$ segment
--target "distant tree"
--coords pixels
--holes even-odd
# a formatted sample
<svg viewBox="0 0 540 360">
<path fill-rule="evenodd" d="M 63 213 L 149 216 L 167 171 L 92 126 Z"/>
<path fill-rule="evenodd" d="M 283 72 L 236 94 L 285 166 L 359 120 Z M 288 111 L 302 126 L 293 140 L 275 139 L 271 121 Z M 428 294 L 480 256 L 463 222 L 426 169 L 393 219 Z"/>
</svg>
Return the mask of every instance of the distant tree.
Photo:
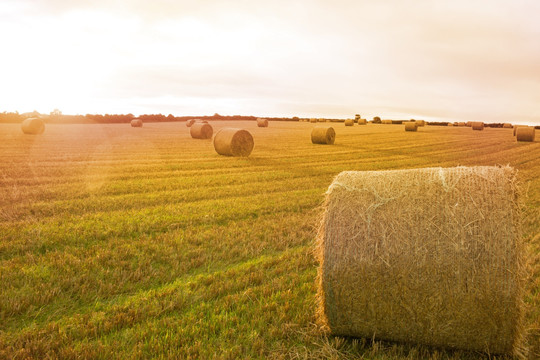
<svg viewBox="0 0 540 360">
<path fill-rule="evenodd" d="M 293 119 L 291 120 L 295 121 L 299 121 L 299 117 L 295 116 L 291 118 Z"/>
<path fill-rule="evenodd" d="M 381 123 L 381 121 L 380 117 L 376 116 L 373 118 L 373 123 Z"/>
</svg>

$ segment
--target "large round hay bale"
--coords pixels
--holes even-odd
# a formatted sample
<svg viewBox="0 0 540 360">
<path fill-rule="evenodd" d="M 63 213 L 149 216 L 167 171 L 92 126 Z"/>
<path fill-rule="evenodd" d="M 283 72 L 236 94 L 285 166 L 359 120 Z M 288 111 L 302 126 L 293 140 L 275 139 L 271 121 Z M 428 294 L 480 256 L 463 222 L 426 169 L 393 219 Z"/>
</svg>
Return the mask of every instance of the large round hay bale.
<svg viewBox="0 0 540 360">
<path fill-rule="evenodd" d="M 195 123 L 196 119 L 190 119 L 186 121 L 186 126 L 189 127 L 190 127 Z"/>
<path fill-rule="evenodd" d="M 311 138 L 313 144 L 334 144 L 335 140 L 335 130 L 331 127 L 317 126 L 312 129 Z"/>
<path fill-rule="evenodd" d="M 504 123 L 502 127 L 505 128 L 511 128 L 513 127 L 511 123 Z"/>
<path fill-rule="evenodd" d="M 417 131 L 418 126 L 417 122 L 406 122 L 405 125 L 405 131 Z"/>
<path fill-rule="evenodd" d="M 268 127 L 268 120 L 263 118 L 258 118 L 257 121 L 257 126 L 260 127 Z"/>
<path fill-rule="evenodd" d="M 533 142 L 535 138 L 535 128 L 531 126 L 531 127 L 522 126 L 516 129 L 516 140 L 518 141 L 522 141 Z"/>
<path fill-rule="evenodd" d="M 366 125 L 367 123 L 366 119 L 359 119 L 357 120 L 358 124 L 359 125 Z"/>
<path fill-rule="evenodd" d="M 319 230 L 317 252 L 320 263 L 318 274 L 319 319 L 336 335 L 373 338 L 495 353 L 515 353 L 520 349 L 523 332 L 523 307 L 524 251 L 519 229 L 519 207 L 517 203 L 516 171 L 509 167 L 485 167 L 432 168 L 384 171 L 342 172 L 334 180 L 327 192 L 324 217 Z"/>
<path fill-rule="evenodd" d="M 213 129 L 211 125 L 207 123 L 198 122 L 194 122 L 196 123 L 193 123 L 190 129 L 190 133 L 192 137 L 192 138 L 201 139 L 209 139 L 211 138 L 213 133 Z"/>
<path fill-rule="evenodd" d="M 316 123 L 317 121 L 317 119 L 315 118 L 311 118 L 310 121 L 310 123 Z"/>
<path fill-rule="evenodd" d="M 240 156 L 245 157 L 249 156 L 253 149 L 254 145 L 254 141 L 252 135 L 247 130 L 235 128 L 223 128 L 217 132 L 214 138 L 214 147 L 217 153 L 221 155 L 232 156 Z"/>
<path fill-rule="evenodd" d="M 482 122 L 472 122 L 471 124 L 472 130 L 484 130 L 484 123 Z"/>
<path fill-rule="evenodd" d="M 27 118 L 22 122 L 21 127 L 23 133 L 28 134 L 32 134 L 34 135 L 43 133 L 45 129 L 45 125 L 42 119 L 36 118 Z"/>
<path fill-rule="evenodd" d="M 131 127 L 142 127 L 143 125 L 143 123 L 141 119 L 135 118 L 137 119 L 132 119 L 131 122 Z"/>
<path fill-rule="evenodd" d="M 354 124 L 354 120 L 352 119 L 347 119 L 344 121 L 344 125 L 347 126 L 353 126 Z"/>
</svg>

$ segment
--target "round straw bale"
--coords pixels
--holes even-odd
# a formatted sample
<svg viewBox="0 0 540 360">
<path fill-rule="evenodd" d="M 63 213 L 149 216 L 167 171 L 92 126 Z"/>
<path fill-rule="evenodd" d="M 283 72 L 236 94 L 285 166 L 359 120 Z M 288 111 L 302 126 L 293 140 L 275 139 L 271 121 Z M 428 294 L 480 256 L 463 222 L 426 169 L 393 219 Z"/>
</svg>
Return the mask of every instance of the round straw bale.
<svg viewBox="0 0 540 360">
<path fill-rule="evenodd" d="M 511 123 L 504 123 L 502 127 L 505 128 L 511 128 L 513 127 Z"/>
<path fill-rule="evenodd" d="M 268 120 L 263 118 L 258 118 L 257 121 L 257 126 L 260 127 L 268 127 Z"/>
<path fill-rule="evenodd" d="M 326 119 L 322 118 L 320 118 L 316 121 L 321 122 L 326 122 Z"/>
<path fill-rule="evenodd" d="M 344 121 L 344 125 L 347 126 L 353 126 L 354 124 L 354 120 L 352 119 L 347 119 Z"/>
<path fill-rule="evenodd" d="M 132 119 L 131 122 L 131 127 L 142 127 L 143 125 L 143 123 L 141 119 L 137 118 L 136 119 Z"/>
<path fill-rule="evenodd" d="M 473 122 L 469 121 L 464 124 L 468 127 L 471 127 Z"/>
<path fill-rule="evenodd" d="M 317 119 L 315 118 L 311 118 L 310 121 L 312 123 L 316 123 L 317 121 Z"/>
<path fill-rule="evenodd" d="M 417 131 L 418 126 L 417 122 L 406 122 L 405 125 L 405 131 Z"/>
<path fill-rule="evenodd" d="M 190 119 L 186 121 L 186 125 L 187 127 L 191 127 L 193 124 L 194 122 L 195 124 L 195 119 Z"/>
<path fill-rule="evenodd" d="M 513 135 L 516 136 L 517 129 L 520 127 L 527 127 L 527 125 L 514 125 L 513 130 Z"/>
<path fill-rule="evenodd" d="M 209 139 L 211 138 L 213 133 L 213 129 L 211 125 L 207 123 L 199 122 L 194 122 L 190 129 L 190 133 L 192 137 L 192 138 L 203 139 Z"/>
<path fill-rule="evenodd" d="M 482 122 L 472 122 L 472 126 L 471 124 L 472 130 L 483 130 L 484 128 L 484 123 Z"/>
<path fill-rule="evenodd" d="M 361 119 L 361 115 L 359 114 L 355 114 L 355 120 L 357 121 Z"/>
<path fill-rule="evenodd" d="M 426 126 L 425 125 L 425 120 L 413 120 L 416 122 L 417 126 L 422 127 Z"/>
<path fill-rule="evenodd" d="M 516 173 L 511 167 L 479 167 L 433 168 L 383 171 L 343 172 L 336 177 L 326 193 L 325 211 L 318 234 L 317 253 L 320 264 L 318 274 L 319 319 L 333 334 L 414 343 L 495 353 L 517 353 L 523 344 L 523 313 L 524 249 L 519 228 L 519 212 Z"/>
<path fill-rule="evenodd" d="M 313 144 L 334 144 L 335 140 L 335 130 L 331 127 L 318 126 L 313 128 L 311 135 L 311 139 Z"/>
<path fill-rule="evenodd" d="M 254 141 L 252 135 L 247 130 L 235 128 L 223 128 L 216 133 L 213 141 L 216 152 L 221 155 L 239 157 L 237 156 L 246 157 L 250 155 L 254 146 Z"/>
<path fill-rule="evenodd" d="M 449 123 L 446 125 L 451 127 L 454 126 L 454 124 L 449 122 Z"/>
<path fill-rule="evenodd" d="M 533 142 L 535 138 L 535 128 L 533 127 L 529 127 L 522 126 L 516 129 L 516 140 L 519 141 L 524 141 Z"/>
<path fill-rule="evenodd" d="M 461 127 L 465 127 L 466 125 L 466 123 L 464 122 L 459 122 L 458 121 L 457 126 Z"/>
<path fill-rule="evenodd" d="M 357 120 L 358 124 L 359 125 L 365 125 L 367 124 L 366 119 L 359 119 Z"/>
<path fill-rule="evenodd" d="M 28 118 L 23 121 L 21 125 L 21 128 L 24 134 L 32 134 L 34 135 L 43 133 L 45 129 L 45 126 L 44 121 L 38 118 Z"/>
</svg>

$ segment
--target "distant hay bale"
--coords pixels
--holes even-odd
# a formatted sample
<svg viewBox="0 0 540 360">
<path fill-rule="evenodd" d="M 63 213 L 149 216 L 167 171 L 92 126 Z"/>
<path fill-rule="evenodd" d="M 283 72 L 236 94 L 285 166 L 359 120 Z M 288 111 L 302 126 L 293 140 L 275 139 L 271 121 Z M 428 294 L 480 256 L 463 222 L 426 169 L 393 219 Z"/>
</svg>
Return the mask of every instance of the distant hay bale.
<svg viewBox="0 0 540 360">
<path fill-rule="evenodd" d="M 359 126 L 360 125 L 365 125 L 367 124 L 367 120 L 365 119 L 359 119 L 357 121 Z"/>
<path fill-rule="evenodd" d="M 446 125 L 451 127 L 454 126 L 454 124 L 449 122 L 449 123 Z"/>
<path fill-rule="evenodd" d="M 335 130 L 331 127 L 318 126 L 313 128 L 311 135 L 311 139 L 313 144 L 330 144 L 328 145 L 334 144 L 335 140 Z"/>
<path fill-rule="evenodd" d="M 213 133 L 213 129 L 211 125 L 207 123 L 200 122 L 197 122 L 193 123 L 190 129 L 190 133 L 192 137 L 192 138 L 201 139 L 209 139 L 211 138 Z"/>
<path fill-rule="evenodd" d="M 318 275 L 319 320 L 335 335 L 379 339 L 495 353 L 516 354 L 521 350 L 524 332 L 523 323 L 524 248 L 519 229 L 520 214 L 517 199 L 516 172 L 510 167 L 484 167 L 431 168 L 387 171 L 343 172 L 336 177 L 327 192 L 324 217 L 318 232 L 317 253 L 320 263 Z"/>
<path fill-rule="evenodd" d="M 381 123 L 384 124 L 392 124 L 392 120 L 382 120 Z"/>
<path fill-rule="evenodd" d="M 511 128 L 513 127 L 511 123 L 504 123 L 502 127 L 505 128 Z"/>
<path fill-rule="evenodd" d="M 347 119 L 344 121 L 344 125 L 347 126 L 353 126 L 354 124 L 354 120 L 352 119 Z"/>
<path fill-rule="evenodd" d="M 417 131 L 418 126 L 417 122 L 406 122 L 405 125 L 405 131 Z"/>
<path fill-rule="evenodd" d="M 355 114 L 355 120 L 357 121 L 361 119 L 361 115 L 359 114 Z"/>
<path fill-rule="evenodd" d="M 143 125 L 143 123 L 141 119 L 137 118 L 136 119 L 132 119 L 131 122 L 131 127 L 142 127 Z"/>
<path fill-rule="evenodd" d="M 482 122 L 472 122 L 471 124 L 472 130 L 484 130 L 484 123 Z"/>
<path fill-rule="evenodd" d="M 458 121 L 457 126 L 461 127 L 465 127 L 466 125 L 466 123 L 464 122 L 459 122 Z"/>
<path fill-rule="evenodd" d="M 223 128 L 217 132 L 214 138 L 214 148 L 218 154 L 227 156 L 246 157 L 250 155 L 254 146 L 254 141 L 252 135 L 247 130 L 235 128 Z"/>
<path fill-rule="evenodd" d="M 45 125 L 42 119 L 36 118 L 27 118 L 22 122 L 21 127 L 23 133 L 35 135 L 43 133 L 45 129 Z"/>
<path fill-rule="evenodd" d="M 310 123 L 316 123 L 317 121 L 317 119 L 315 118 L 311 118 L 310 121 Z"/>
<path fill-rule="evenodd" d="M 417 126 L 422 127 L 426 126 L 425 125 L 425 121 L 423 120 L 415 120 L 415 121 L 417 125 Z"/>
<path fill-rule="evenodd" d="M 268 120 L 263 118 L 258 118 L 257 121 L 257 126 L 260 127 L 268 127 Z"/>
<path fill-rule="evenodd" d="M 191 127 L 195 122 L 197 120 L 193 119 L 190 119 L 186 121 L 186 125 L 187 127 Z"/>
<path fill-rule="evenodd" d="M 522 126 L 517 128 L 516 133 L 516 140 L 519 141 L 533 142 L 535 138 L 535 127 Z"/>
<path fill-rule="evenodd" d="M 316 121 L 321 122 L 326 122 L 326 119 L 322 118 L 320 118 Z"/>
</svg>

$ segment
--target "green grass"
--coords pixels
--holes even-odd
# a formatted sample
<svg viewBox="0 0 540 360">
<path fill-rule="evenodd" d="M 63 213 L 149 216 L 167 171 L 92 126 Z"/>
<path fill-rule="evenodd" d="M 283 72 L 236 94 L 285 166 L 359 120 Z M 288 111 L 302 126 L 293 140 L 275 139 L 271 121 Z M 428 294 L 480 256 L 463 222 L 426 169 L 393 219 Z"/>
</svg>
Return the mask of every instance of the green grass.
<svg viewBox="0 0 540 360">
<path fill-rule="evenodd" d="M 270 123 L 269 128 L 258 128 L 255 122 L 214 123 L 214 132 L 223 126 L 246 127 L 255 138 L 255 147 L 249 159 L 221 157 L 215 153 L 211 141 L 191 139 L 184 123 L 145 124 L 143 128 L 132 128 L 128 125 L 49 125 L 42 136 L 23 135 L 18 125 L 0 124 L 0 358 L 232 358 L 477 359 L 485 355 L 363 339 L 347 339 L 325 335 L 315 323 L 316 263 L 312 254 L 318 218 L 325 191 L 335 175 L 344 170 L 376 170 L 440 166 L 509 164 L 519 169 L 525 208 L 524 234 L 530 256 L 531 273 L 526 300 L 528 304 L 527 328 L 540 328 L 540 143 L 516 143 L 511 129 L 486 129 L 480 133 L 467 128 L 423 127 L 416 133 L 405 133 L 401 125 L 334 126 L 337 133 L 335 146 L 312 145 L 310 139 L 311 123 Z"/>
</svg>

